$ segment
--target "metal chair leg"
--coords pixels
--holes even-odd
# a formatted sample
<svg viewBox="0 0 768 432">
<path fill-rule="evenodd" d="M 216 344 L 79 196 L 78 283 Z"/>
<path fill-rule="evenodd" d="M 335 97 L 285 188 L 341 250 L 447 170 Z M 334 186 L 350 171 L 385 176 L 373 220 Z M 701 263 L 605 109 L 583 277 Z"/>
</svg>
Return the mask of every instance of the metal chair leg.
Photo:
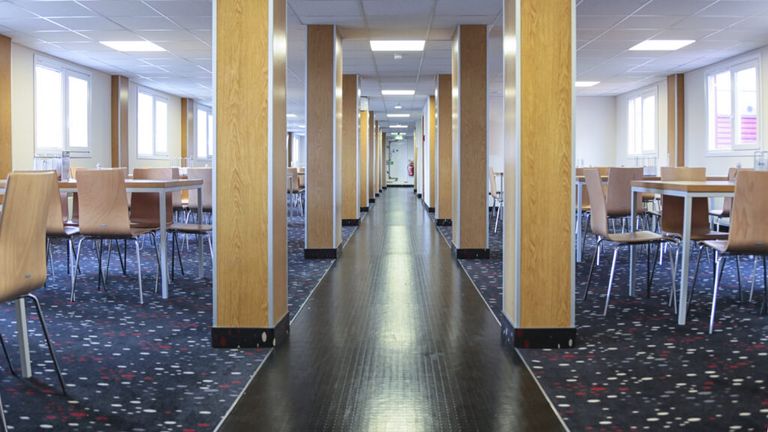
<svg viewBox="0 0 768 432">
<path fill-rule="evenodd" d="M 651 266 L 650 275 L 647 282 L 647 298 L 650 298 L 650 293 L 653 280 L 655 273 L 656 264 L 657 258 L 660 252 L 662 243 L 658 243 L 656 249 L 655 255 L 652 260 L 649 255 L 649 264 Z M 651 245 L 649 245 L 649 254 L 650 256 L 650 251 Z"/>
<path fill-rule="evenodd" d="M 2 347 L 3 352 L 6 360 L 8 364 L 10 372 L 13 374 L 11 375 L 17 376 L 15 369 L 14 369 L 4 341 L 4 339 L 1 334 L 0 337 L 0 344 Z"/>
<path fill-rule="evenodd" d="M 712 297 L 712 304 L 710 317 L 709 328 L 709 334 L 713 334 L 714 321 L 716 306 L 717 291 L 718 291 L 721 275 L 720 271 L 723 266 L 725 261 L 725 257 L 721 256 L 716 262 L 716 266 L 713 290 Z"/>
<path fill-rule="evenodd" d="M 48 348 L 51 357 L 53 362 L 56 373 L 64 395 L 67 395 L 66 389 L 59 365 L 53 349 L 52 345 L 47 328 L 42 310 L 38 298 L 32 294 L 28 294 L 24 297 L 30 298 L 33 302 L 35 306 L 41 325 L 43 332 Z"/>
<path fill-rule="evenodd" d="M 0 420 L 2 423 L 2 430 L 3 432 L 7 432 L 8 431 L 7 426 L 2 399 L 0 396 Z"/>
<path fill-rule="evenodd" d="M 672 250 L 668 246 L 667 248 L 668 258 L 670 262 L 671 273 L 672 277 L 672 285 L 669 298 L 668 305 L 674 307 L 672 308 L 677 309 L 677 290 L 676 286 L 677 268 L 677 264 L 678 258 L 677 251 L 673 254 Z"/>
<path fill-rule="evenodd" d="M 749 302 L 753 302 L 753 297 L 756 279 L 757 278 L 758 266 L 758 256 L 754 256 L 753 264 L 752 279 L 750 292 L 749 297 Z"/>
<path fill-rule="evenodd" d="M 598 255 L 598 248 L 596 248 L 592 258 L 586 286 L 585 291 L 583 298 L 583 300 L 586 300 L 588 295 L 590 284 L 596 261 L 596 259 Z M 598 247 L 602 241 L 603 240 L 598 240 Z"/>
<path fill-rule="evenodd" d="M 763 274 L 764 290 L 764 294 L 762 304 L 760 311 L 760 315 L 768 312 L 768 272 L 766 269 L 766 257 L 764 254 L 762 258 L 763 264 Z"/>
<path fill-rule="evenodd" d="M 606 301 L 603 316 L 606 316 L 607 314 L 612 286 L 613 281 L 614 277 L 615 269 L 619 247 L 617 246 L 614 250 L 613 258 L 612 263 L 610 275 L 608 288 L 606 296 Z"/>
<path fill-rule="evenodd" d="M 212 235 L 210 232 L 207 237 L 208 237 L 209 250 L 211 257 L 212 263 L 214 259 L 214 250 L 212 244 Z"/>
<path fill-rule="evenodd" d="M 695 290 L 696 285 L 702 256 L 702 251 L 704 247 L 703 245 L 700 245 L 698 249 L 696 264 L 693 279 L 693 281 L 689 290 L 688 297 L 688 304 L 690 305 L 692 300 L 693 294 Z"/>
<path fill-rule="evenodd" d="M 742 287 L 741 278 L 740 263 L 739 256 L 735 256 L 734 258 L 736 263 L 737 276 L 738 284 L 738 302 L 741 303 L 742 299 Z"/>
<path fill-rule="evenodd" d="M 154 232 L 150 234 L 152 244 L 155 251 L 156 259 L 156 278 L 155 282 L 154 291 L 156 293 L 158 292 L 159 284 L 158 285 L 160 271 L 161 267 L 159 252 L 158 243 Z"/>
<path fill-rule="evenodd" d="M 81 254 L 81 248 L 83 241 L 86 239 L 82 237 L 78 243 L 77 252 L 75 256 L 75 263 L 74 270 L 72 275 L 71 290 L 70 301 L 73 302 L 75 301 L 75 289 L 76 283 L 77 269 L 79 269 L 79 261 Z"/>
<path fill-rule="evenodd" d="M 139 292 L 140 304 L 143 304 L 143 290 L 142 286 L 141 265 L 141 261 L 140 250 L 139 239 L 134 239 L 135 247 L 136 251 L 137 267 L 138 278 Z"/>
</svg>

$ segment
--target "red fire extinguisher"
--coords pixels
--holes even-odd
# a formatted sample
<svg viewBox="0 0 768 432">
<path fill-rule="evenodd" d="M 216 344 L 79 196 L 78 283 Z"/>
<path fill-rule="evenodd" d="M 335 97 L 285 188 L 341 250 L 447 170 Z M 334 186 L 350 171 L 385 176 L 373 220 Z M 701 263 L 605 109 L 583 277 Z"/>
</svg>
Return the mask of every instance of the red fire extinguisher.
<svg viewBox="0 0 768 432">
<path fill-rule="evenodd" d="M 415 176 L 414 175 L 414 162 L 412 161 L 410 161 L 408 165 L 408 175 L 411 177 Z"/>
</svg>

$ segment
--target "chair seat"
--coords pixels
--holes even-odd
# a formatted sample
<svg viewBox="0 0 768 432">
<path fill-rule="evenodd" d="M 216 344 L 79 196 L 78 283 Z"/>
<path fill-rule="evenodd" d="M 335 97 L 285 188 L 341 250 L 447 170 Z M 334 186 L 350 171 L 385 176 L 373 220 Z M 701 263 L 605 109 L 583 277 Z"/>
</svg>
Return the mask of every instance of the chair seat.
<svg viewBox="0 0 768 432">
<path fill-rule="evenodd" d="M 703 241 L 704 245 L 721 253 L 726 253 L 727 249 L 728 241 L 726 240 L 709 240 L 707 241 Z"/>
<path fill-rule="evenodd" d="M 130 227 L 130 234 L 98 234 L 80 233 L 86 237 L 91 237 L 103 239 L 136 239 L 146 234 L 156 231 L 156 229 L 150 228 L 134 227 Z"/>
<path fill-rule="evenodd" d="M 131 228 L 138 228 L 152 230 L 158 230 L 159 228 L 157 221 L 149 220 L 144 220 L 138 219 L 140 220 L 131 220 Z"/>
<path fill-rule="evenodd" d="M 47 233 L 47 237 L 58 238 L 66 238 L 74 236 L 80 233 L 79 227 L 75 226 L 66 226 L 65 224 L 63 232 Z"/>
<path fill-rule="evenodd" d="M 670 239 L 657 233 L 649 231 L 636 231 L 636 232 L 609 234 L 606 239 L 611 242 L 629 244 L 640 244 L 667 241 Z"/>
<path fill-rule="evenodd" d="M 725 233 L 713 231 L 704 231 L 700 232 L 691 232 L 691 240 L 697 242 L 712 241 L 723 240 L 724 241 L 728 239 L 728 233 Z M 683 236 L 679 233 L 664 233 L 667 235 L 675 238 L 676 239 L 681 240 Z"/>
<path fill-rule="evenodd" d="M 174 223 L 169 227 L 169 231 L 177 232 L 182 233 L 207 233 L 212 231 L 212 225 L 206 224 L 192 224 L 178 223 Z"/>
<path fill-rule="evenodd" d="M 64 225 L 67 226 L 78 226 L 79 224 L 79 223 L 78 219 L 74 219 L 70 221 L 64 221 Z"/>
<path fill-rule="evenodd" d="M 712 216 L 720 218 L 726 218 L 730 216 L 729 212 L 727 212 L 723 209 L 718 209 L 714 210 L 710 210 L 709 213 Z"/>
</svg>

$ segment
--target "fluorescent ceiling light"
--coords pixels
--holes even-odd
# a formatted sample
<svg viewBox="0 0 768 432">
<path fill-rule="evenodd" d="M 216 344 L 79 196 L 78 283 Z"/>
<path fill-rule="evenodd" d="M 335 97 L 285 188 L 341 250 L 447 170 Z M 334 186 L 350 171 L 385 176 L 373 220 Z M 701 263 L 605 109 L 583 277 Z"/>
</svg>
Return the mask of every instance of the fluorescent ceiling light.
<svg viewBox="0 0 768 432">
<path fill-rule="evenodd" d="M 600 83 L 600 81 L 576 81 L 575 83 L 575 87 L 580 88 L 592 87 Z"/>
<path fill-rule="evenodd" d="M 110 48 L 123 52 L 162 52 L 167 50 L 150 41 L 100 41 L 101 44 Z"/>
<path fill-rule="evenodd" d="M 394 106 L 394 109 L 399 110 L 403 109 L 402 105 L 397 104 L 399 105 Z"/>
<path fill-rule="evenodd" d="M 404 52 L 408 51 L 411 52 L 415 52 L 424 51 L 425 44 L 425 40 L 371 40 L 370 42 L 371 50 L 375 52 L 395 51 Z"/>
<path fill-rule="evenodd" d="M 630 51 L 673 51 L 678 50 L 686 46 L 693 44 L 696 40 L 653 40 L 649 39 L 638 44 L 630 48 Z"/>
<path fill-rule="evenodd" d="M 298 116 L 295 114 L 290 113 L 286 115 L 288 119 L 289 118 L 295 118 Z"/>
<path fill-rule="evenodd" d="M 303 129 L 305 128 L 305 125 L 297 125 L 298 128 Z"/>
<path fill-rule="evenodd" d="M 382 90 L 381 93 L 384 96 L 411 96 L 415 95 L 415 90 Z"/>
<path fill-rule="evenodd" d="M 410 118 L 410 114 L 387 114 L 387 117 L 390 118 Z"/>
<path fill-rule="evenodd" d="M 408 127 L 407 125 L 403 125 L 398 124 L 394 125 L 390 125 L 389 128 L 394 129 L 407 129 Z"/>
</svg>

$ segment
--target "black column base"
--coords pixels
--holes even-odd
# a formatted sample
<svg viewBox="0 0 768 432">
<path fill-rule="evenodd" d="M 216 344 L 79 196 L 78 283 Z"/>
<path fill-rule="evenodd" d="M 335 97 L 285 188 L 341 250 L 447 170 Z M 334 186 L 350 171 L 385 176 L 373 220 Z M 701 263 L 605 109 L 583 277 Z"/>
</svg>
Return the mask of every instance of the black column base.
<svg viewBox="0 0 768 432">
<path fill-rule="evenodd" d="M 380 193 L 375 193 L 375 197 L 379 197 L 380 195 Z"/>
<path fill-rule="evenodd" d="M 414 186 L 411 184 L 390 184 L 389 183 L 388 188 L 411 188 Z"/>
<path fill-rule="evenodd" d="M 433 207 L 428 207 L 427 209 L 428 213 L 435 213 L 435 208 Z"/>
<path fill-rule="evenodd" d="M 280 322 L 273 328 L 235 328 L 211 327 L 211 340 L 213 348 L 272 348 L 283 344 L 288 339 L 289 331 L 289 316 L 287 313 Z"/>
<path fill-rule="evenodd" d="M 383 186 L 382 188 L 383 190 L 387 190 L 387 186 Z"/>
<path fill-rule="evenodd" d="M 421 193 L 417 193 L 417 198 L 422 198 L 422 194 Z"/>
<path fill-rule="evenodd" d="M 450 219 L 436 219 L 435 223 L 436 223 L 437 226 L 452 226 L 452 220 Z"/>
<path fill-rule="evenodd" d="M 369 207 L 367 206 L 363 207 L 360 207 L 360 211 L 363 212 L 367 212 L 369 211 Z"/>
<path fill-rule="evenodd" d="M 452 251 L 455 258 L 460 259 L 490 259 L 490 249 L 459 249 L 452 245 Z"/>
<path fill-rule="evenodd" d="M 375 202 L 375 198 L 369 198 L 369 204 L 374 204 Z"/>
<path fill-rule="evenodd" d="M 502 316 L 502 324 L 501 341 L 504 346 L 516 348 L 523 348 L 540 349 L 551 348 L 555 349 L 566 348 L 572 348 L 576 345 L 577 337 L 577 328 L 553 328 L 549 329 L 545 328 L 527 329 L 514 328 L 506 316 Z"/>
<path fill-rule="evenodd" d="M 416 193 L 417 193 L 417 189 L 414 188 L 413 192 Z"/>
<path fill-rule="evenodd" d="M 304 249 L 304 259 L 337 259 L 341 254 L 341 250 L 342 246 L 340 244 L 338 248 L 332 249 Z"/>
<path fill-rule="evenodd" d="M 342 219 L 342 226 L 359 226 L 360 224 L 360 219 Z"/>
</svg>

